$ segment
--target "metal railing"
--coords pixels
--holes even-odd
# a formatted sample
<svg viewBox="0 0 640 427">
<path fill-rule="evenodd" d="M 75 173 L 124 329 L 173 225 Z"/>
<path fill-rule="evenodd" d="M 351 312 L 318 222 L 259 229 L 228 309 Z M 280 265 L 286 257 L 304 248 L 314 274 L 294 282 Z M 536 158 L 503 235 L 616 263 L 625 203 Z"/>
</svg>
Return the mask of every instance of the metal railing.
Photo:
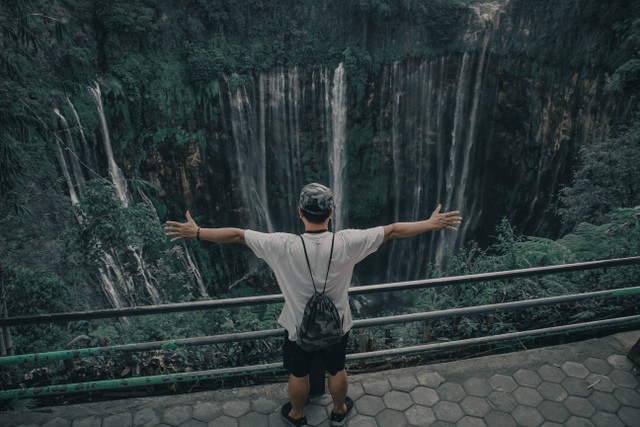
<svg viewBox="0 0 640 427">
<path fill-rule="evenodd" d="M 158 375 L 19 389 L 0 390 L 0 400 L 61 394 L 120 389 L 154 385 L 219 379 L 231 376 L 283 371 L 282 363 L 267 364 L 216 369 L 165 375 Z M 156 350 L 170 350 L 182 347 L 208 345 L 285 336 L 283 328 L 229 334 L 109 346 L 0 357 L 0 367 L 76 359 L 87 357 L 112 357 L 123 353 Z M 137 316 L 277 303 L 283 302 L 283 295 L 271 295 L 135 307 L 14 317 L 0 319 L 0 327 L 44 323 Z M 350 288 L 349 296 L 404 290 L 412 290 L 449 285 L 459 285 L 581 271 L 640 264 L 640 256 L 579 263 L 441 278 L 372 285 Z M 505 311 L 588 300 L 640 295 L 640 286 L 622 288 L 459 308 L 355 320 L 353 325 L 355 329 Z M 475 345 L 490 344 L 527 337 L 536 337 L 581 331 L 588 329 L 640 324 L 640 315 L 615 318 L 474 338 L 351 354 L 347 355 L 347 361 L 421 354 Z M 316 373 L 312 378 L 312 391 L 324 389 L 324 376 Z"/>
</svg>

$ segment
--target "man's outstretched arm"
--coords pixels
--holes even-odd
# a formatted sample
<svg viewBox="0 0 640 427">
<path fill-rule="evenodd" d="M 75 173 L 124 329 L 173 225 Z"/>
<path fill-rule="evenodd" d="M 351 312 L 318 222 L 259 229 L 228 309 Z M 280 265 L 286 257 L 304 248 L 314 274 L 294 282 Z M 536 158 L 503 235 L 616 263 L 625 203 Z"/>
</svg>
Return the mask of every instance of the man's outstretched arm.
<svg viewBox="0 0 640 427">
<path fill-rule="evenodd" d="M 165 235 L 171 237 L 171 242 L 179 240 L 193 240 L 197 239 L 211 241 L 219 243 L 245 243 L 244 230 L 239 228 L 226 227 L 224 228 L 202 228 L 198 226 L 191 216 L 188 210 L 186 216 L 187 222 L 183 223 L 172 221 L 167 221 L 164 227 Z"/>
<path fill-rule="evenodd" d="M 442 213 L 440 203 L 431 215 L 429 219 L 412 222 L 400 222 L 384 226 L 384 241 L 395 238 L 402 238 L 409 237 L 431 231 L 444 230 L 456 231 L 458 226 L 463 221 L 459 211 L 454 211 Z"/>
</svg>

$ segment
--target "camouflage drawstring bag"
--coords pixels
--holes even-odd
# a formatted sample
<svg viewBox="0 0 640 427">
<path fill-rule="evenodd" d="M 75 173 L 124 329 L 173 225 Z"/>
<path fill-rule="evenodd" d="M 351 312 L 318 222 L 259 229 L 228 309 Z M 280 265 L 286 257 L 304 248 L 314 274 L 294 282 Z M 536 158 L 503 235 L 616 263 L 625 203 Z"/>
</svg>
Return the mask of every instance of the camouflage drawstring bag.
<svg viewBox="0 0 640 427">
<path fill-rule="evenodd" d="M 309 270 L 314 288 L 314 293 L 305 306 L 303 317 L 301 324 L 297 331 L 298 333 L 297 344 L 304 350 L 308 352 L 317 351 L 337 343 L 341 340 L 343 333 L 343 325 L 337 309 L 329 297 L 325 295 L 327 282 L 333 251 L 335 239 L 335 234 L 333 234 L 330 256 L 326 274 L 324 287 L 322 293 L 318 292 L 314 281 L 304 240 L 302 236 L 300 236 L 303 246 L 306 260 Z"/>
</svg>

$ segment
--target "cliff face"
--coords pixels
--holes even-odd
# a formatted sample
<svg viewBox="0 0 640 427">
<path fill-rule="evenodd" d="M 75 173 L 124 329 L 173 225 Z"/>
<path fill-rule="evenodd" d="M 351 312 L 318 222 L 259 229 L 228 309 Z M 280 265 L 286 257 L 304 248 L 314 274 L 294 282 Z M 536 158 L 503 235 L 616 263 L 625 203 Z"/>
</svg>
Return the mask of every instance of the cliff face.
<svg viewBox="0 0 640 427">
<path fill-rule="evenodd" d="M 295 18 L 281 10 L 286 1 L 268 8 L 258 3 L 242 6 L 197 1 L 181 9 L 128 6 L 128 12 L 114 20 L 114 5 L 105 2 L 93 6 L 97 66 L 101 69 L 107 123 L 111 129 L 115 155 L 126 176 L 152 181 L 160 191 L 151 199 L 173 218 L 189 208 L 203 225 L 248 227 L 261 230 L 302 231 L 295 211 L 299 189 L 309 181 L 321 181 L 333 187 L 337 200 L 334 228 L 362 227 L 427 217 L 439 202 L 445 210 L 460 209 L 466 220 L 458 233 L 437 233 L 390 244 L 361 270 L 361 280 L 369 282 L 423 278 L 429 261 L 445 266 L 449 253 L 473 238 L 485 246 L 499 221 L 505 216 L 520 232 L 552 237 L 562 231 L 554 212 L 558 190 L 570 180 L 578 149 L 605 135 L 627 114 L 629 101 L 613 98 L 604 91 L 606 76 L 615 66 L 612 56 L 620 35 L 611 29 L 637 11 L 622 0 L 603 5 L 594 0 L 548 1 L 507 0 L 464 4 L 444 2 L 360 3 L 339 6 L 333 2 L 292 2 Z M 228 284 L 247 268 L 246 251 L 215 248 L 209 256 Z M 90 123 L 94 112 L 83 110 L 82 123 Z M 148 25 L 152 34 L 141 36 L 139 25 Z M 124 39 L 135 44 L 122 49 Z"/>
<path fill-rule="evenodd" d="M 364 79 L 354 73 L 347 50 L 338 66 L 305 71 L 296 67 L 277 68 L 237 80 L 234 75 L 222 75 L 215 99 L 218 119 L 214 126 L 205 122 L 206 144 L 190 141 L 179 147 L 170 138 L 162 143 L 141 170 L 163 190 L 161 200 L 175 212 L 184 207 L 206 213 L 205 223 L 245 226 L 266 230 L 300 231 L 295 212 L 297 193 L 305 182 L 318 180 L 332 185 L 339 195 L 336 217 L 339 229 L 427 217 L 439 202 L 447 209 L 461 209 L 466 221 L 458 234 L 425 236 L 412 242 L 399 242 L 384 250 L 386 261 L 369 270 L 365 280 L 394 280 L 418 277 L 426 272 L 426 260 L 444 263 L 446 249 L 456 249 L 471 238 L 485 243 L 502 217 L 507 217 L 520 232 L 553 236 L 560 230 L 553 212 L 559 187 L 569 182 L 578 148 L 606 134 L 622 108 L 603 92 L 605 71 L 595 66 L 598 59 L 576 58 L 576 50 L 603 49 L 602 43 L 612 43 L 613 36 L 595 20 L 600 9 L 590 4 L 588 11 L 567 2 L 534 6 L 522 1 L 477 3 L 468 9 L 468 24 L 460 37 L 466 49 L 425 60 L 409 59 L 383 64 Z M 583 41 L 573 31 L 580 27 L 592 32 Z M 563 28 L 563 21 L 572 17 L 577 28 Z"/>
</svg>

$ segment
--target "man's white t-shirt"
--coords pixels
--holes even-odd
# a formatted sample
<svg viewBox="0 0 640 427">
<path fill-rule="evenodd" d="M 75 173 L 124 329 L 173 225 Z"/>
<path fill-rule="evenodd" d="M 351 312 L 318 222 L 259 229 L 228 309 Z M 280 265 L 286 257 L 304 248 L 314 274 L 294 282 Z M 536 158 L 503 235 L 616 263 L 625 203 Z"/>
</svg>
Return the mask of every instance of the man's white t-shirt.
<svg viewBox="0 0 640 427">
<path fill-rule="evenodd" d="M 297 341 L 297 331 L 302 319 L 305 305 L 313 294 L 314 290 L 302 243 L 298 235 L 286 233 L 264 233 L 245 229 L 245 242 L 259 258 L 264 259 L 273 271 L 284 297 L 285 301 L 278 323 L 288 331 L 290 340 Z M 326 288 L 326 294 L 334 303 L 343 320 L 343 334 L 351 329 L 353 322 L 348 297 L 348 290 L 351 282 L 354 266 L 370 254 L 376 251 L 384 240 L 384 230 L 382 226 L 363 230 L 352 229 L 342 230 L 335 233 L 335 243 Z M 329 260 L 333 233 L 325 232 L 317 234 L 305 233 L 303 235 L 316 288 L 319 292 L 323 291 Z"/>
</svg>

